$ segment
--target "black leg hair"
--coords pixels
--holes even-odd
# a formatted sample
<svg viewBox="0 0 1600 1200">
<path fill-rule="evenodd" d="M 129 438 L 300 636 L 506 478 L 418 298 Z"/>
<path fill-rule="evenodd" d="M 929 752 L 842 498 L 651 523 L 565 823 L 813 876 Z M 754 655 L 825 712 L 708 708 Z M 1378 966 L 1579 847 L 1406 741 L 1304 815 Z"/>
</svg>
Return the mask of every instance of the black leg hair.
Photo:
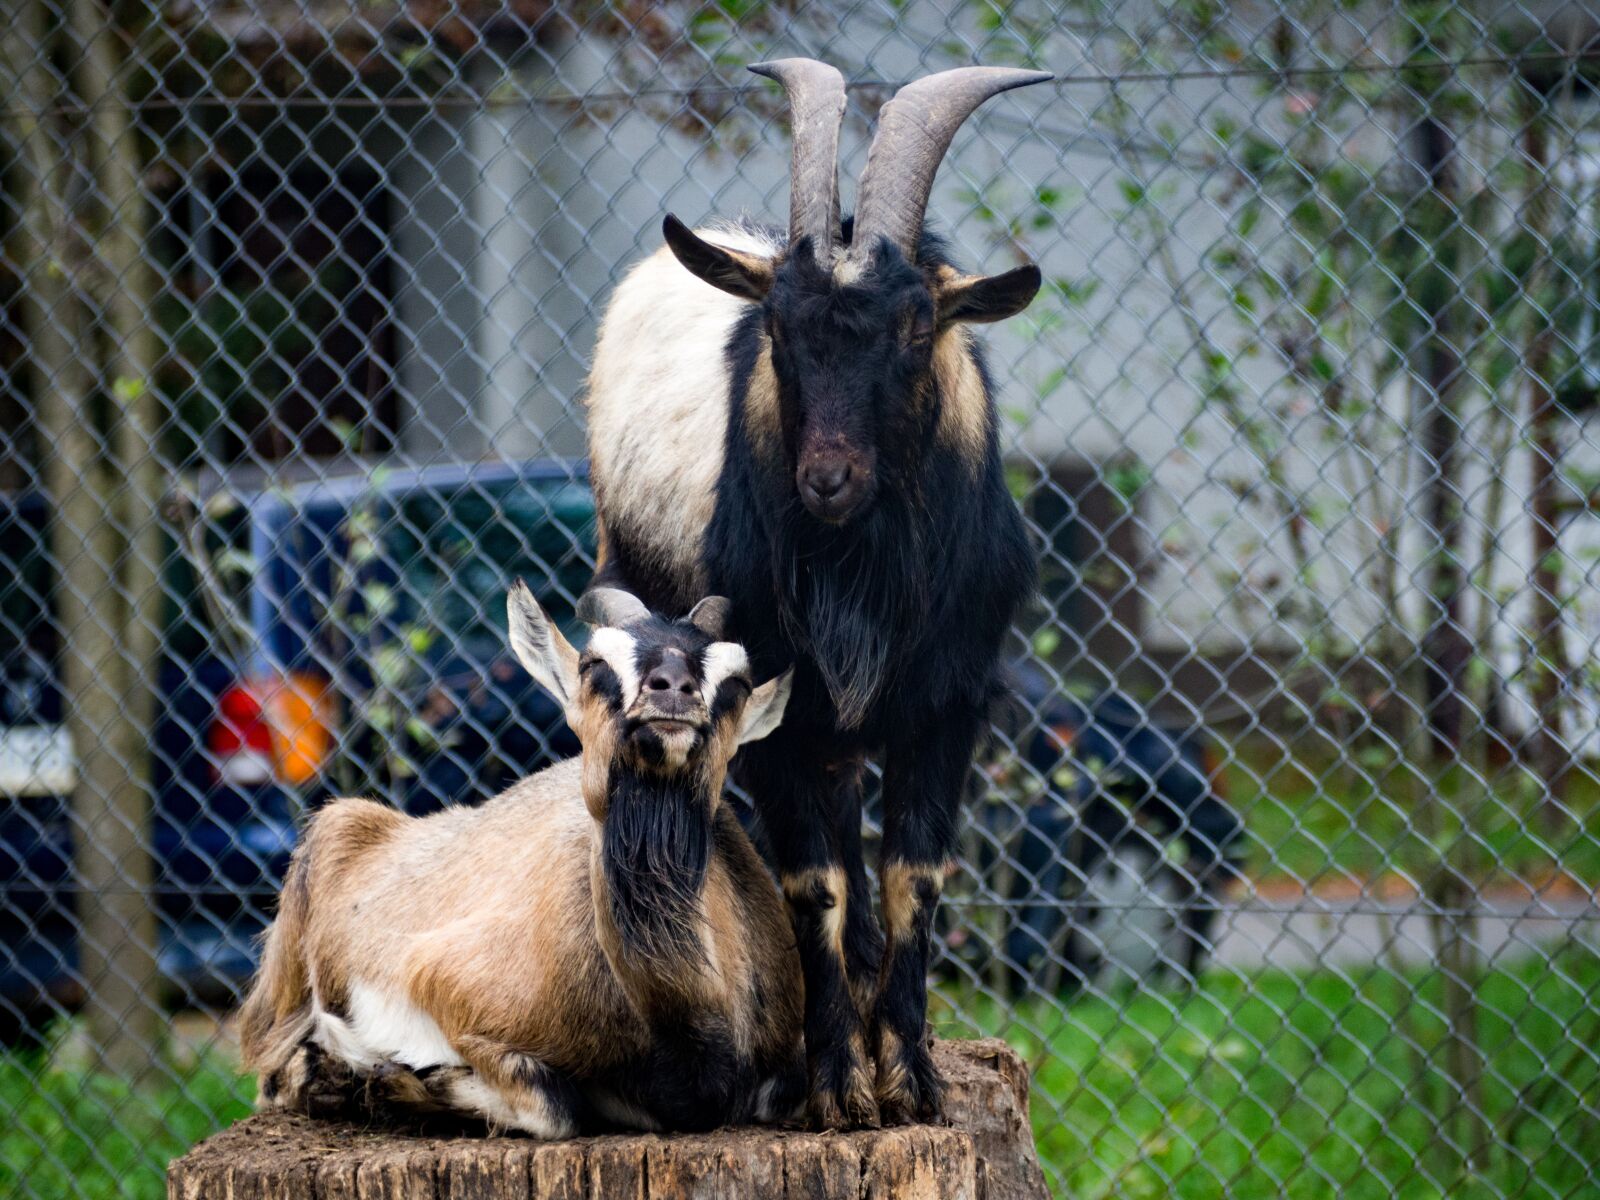
<svg viewBox="0 0 1600 1200">
<path fill-rule="evenodd" d="M 873 1046 L 877 1062 L 876 1095 L 885 1122 L 938 1119 L 942 1109 L 943 1084 L 929 1054 L 926 1026 L 926 984 L 932 949 L 932 928 L 946 869 L 955 848 L 960 807 L 980 727 L 977 713 L 961 712 L 941 715 L 890 745 L 886 754 L 884 785 L 884 838 L 880 876 L 887 943 L 872 1022 Z"/>
<path fill-rule="evenodd" d="M 804 731 L 782 727 L 772 736 L 743 748 L 735 762 L 739 781 L 752 795 L 767 833 L 794 930 L 805 983 L 805 1033 L 809 1078 L 808 1114 L 813 1124 L 826 1129 L 877 1123 L 877 1111 L 867 1065 L 865 1029 L 848 987 L 846 936 L 850 891 L 844 855 L 844 807 L 859 829 L 858 799 L 847 805 L 837 803 L 842 791 L 827 766 L 832 739 L 808 736 Z"/>
<path fill-rule="evenodd" d="M 356 1092 L 354 1073 L 341 1062 L 328 1056 L 311 1037 L 306 1036 L 280 1074 L 268 1079 L 267 1090 L 276 1091 L 281 1087 L 281 1098 L 284 1106 L 311 1116 L 330 1119 L 345 1115 L 348 1106 L 354 1103 Z"/>
<path fill-rule="evenodd" d="M 358 1070 L 324 1051 L 309 1035 L 301 1041 L 284 1065 L 263 1080 L 262 1097 L 271 1104 L 320 1119 L 386 1123 L 442 1110 L 442 1104 L 430 1103 L 423 1073 L 390 1061 Z"/>
<path fill-rule="evenodd" d="M 862 843 L 863 791 L 865 764 L 862 758 L 856 757 L 839 766 L 834 772 L 842 857 L 846 874 L 848 898 L 844 932 L 845 964 L 850 994 L 864 1023 L 871 1019 L 884 949 L 884 935 L 876 916 L 870 884 L 866 871 Z"/>
</svg>

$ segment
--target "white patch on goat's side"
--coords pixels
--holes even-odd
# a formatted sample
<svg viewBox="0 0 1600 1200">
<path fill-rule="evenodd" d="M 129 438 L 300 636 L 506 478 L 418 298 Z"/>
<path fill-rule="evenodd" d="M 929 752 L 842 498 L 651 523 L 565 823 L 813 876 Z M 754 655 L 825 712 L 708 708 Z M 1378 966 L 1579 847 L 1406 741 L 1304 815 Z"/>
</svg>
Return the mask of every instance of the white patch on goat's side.
<svg viewBox="0 0 1600 1200">
<path fill-rule="evenodd" d="M 665 246 L 630 271 L 613 293 L 600 329 L 586 393 L 592 471 L 606 522 L 621 528 L 652 564 L 699 588 L 701 539 L 715 509 L 715 491 L 724 463 L 730 400 L 726 347 L 730 332 L 751 306 L 690 274 Z M 714 228 L 695 231 L 708 242 L 752 254 L 775 256 L 782 247 L 751 230 Z"/>
<path fill-rule="evenodd" d="M 633 636 L 622 629 L 611 627 L 601 627 L 592 632 L 588 645 L 589 649 L 600 656 L 618 676 L 621 686 L 624 711 L 637 699 L 641 686 L 641 681 L 637 665 L 637 642 Z"/>
<path fill-rule="evenodd" d="M 355 1035 L 347 1022 L 320 1008 L 315 1009 L 312 1038 L 330 1056 L 356 1069 L 369 1069 L 381 1061 L 381 1056 L 373 1054 Z"/>
<path fill-rule="evenodd" d="M 704 651 L 702 662 L 703 681 L 702 696 L 708 710 L 712 707 L 718 689 L 722 682 L 730 676 L 741 673 L 748 674 L 749 664 L 746 652 L 742 645 L 729 642 L 715 642 Z"/>
<path fill-rule="evenodd" d="M 437 1065 L 454 1066 L 464 1063 L 430 1015 L 397 993 L 362 983 L 351 984 L 347 1021 L 317 1008 L 316 1039 L 324 1050 L 354 1067 L 367 1069 L 383 1062 L 397 1062 L 415 1069 Z"/>
</svg>

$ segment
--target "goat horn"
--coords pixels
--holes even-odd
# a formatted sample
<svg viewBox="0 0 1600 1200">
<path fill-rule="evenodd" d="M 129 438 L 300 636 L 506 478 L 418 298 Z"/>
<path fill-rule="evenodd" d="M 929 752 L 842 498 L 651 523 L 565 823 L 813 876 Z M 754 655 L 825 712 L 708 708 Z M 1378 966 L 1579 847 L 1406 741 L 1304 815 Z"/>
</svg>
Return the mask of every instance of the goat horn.
<svg viewBox="0 0 1600 1200">
<path fill-rule="evenodd" d="M 850 256 L 861 262 L 871 255 L 879 237 L 885 237 L 914 263 L 934 177 L 956 131 L 983 102 L 1005 91 L 1051 80 L 1049 73 L 1014 68 L 968 67 L 944 71 L 914 81 L 900 88 L 881 110 L 860 183 Z"/>
<path fill-rule="evenodd" d="M 644 603 L 632 594 L 620 589 L 605 587 L 595 587 L 580 596 L 575 612 L 579 619 L 594 627 L 621 627 L 650 617 L 650 611 Z"/>
<path fill-rule="evenodd" d="M 720 596 L 708 596 L 697 603 L 684 619 L 712 638 L 719 641 L 724 639 L 731 610 L 731 601 Z"/>
<path fill-rule="evenodd" d="M 839 133 L 846 105 L 844 78 L 836 68 L 812 59 L 790 58 L 751 65 L 749 71 L 778 82 L 785 88 L 791 111 L 792 141 L 789 242 L 791 248 L 808 235 L 819 261 L 825 262 L 842 239 L 837 164 Z"/>
</svg>

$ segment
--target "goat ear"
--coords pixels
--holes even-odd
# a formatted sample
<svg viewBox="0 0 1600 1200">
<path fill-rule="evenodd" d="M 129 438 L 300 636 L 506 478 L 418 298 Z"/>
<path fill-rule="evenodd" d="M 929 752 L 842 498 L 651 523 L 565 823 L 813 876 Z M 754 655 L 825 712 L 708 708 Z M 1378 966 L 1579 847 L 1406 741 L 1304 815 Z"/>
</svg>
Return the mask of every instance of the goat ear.
<svg viewBox="0 0 1600 1200">
<path fill-rule="evenodd" d="M 986 323 L 998 321 L 1012 316 L 1026 308 L 1039 290 L 1043 278 L 1037 265 L 1028 264 L 1000 274 L 989 276 L 956 276 L 941 283 L 938 288 L 938 325 L 943 326 L 958 322 Z"/>
<path fill-rule="evenodd" d="M 567 711 L 571 710 L 579 689 L 578 653 L 546 615 L 525 582 L 518 578 L 509 593 L 507 603 L 509 638 L 515 656 L 541 686 Z"/>
<path fill-rule="evenodd" d="M 793 667 L 753 690 L 744 708 L 738 741 L 739 745 L 765 738 L 781 724 L 792 689 Z"/>
<path fill-rule="evenodd" d="M 704 282 L 742 299 L 758 302 L 764 299 L 773 282 L 773 263 L 771 259 L 717 246 L 701 238 L 674 216 L 669 214 L 664 218 L 663 231 L 667 244 L 682 266 Z"/>
</svg>

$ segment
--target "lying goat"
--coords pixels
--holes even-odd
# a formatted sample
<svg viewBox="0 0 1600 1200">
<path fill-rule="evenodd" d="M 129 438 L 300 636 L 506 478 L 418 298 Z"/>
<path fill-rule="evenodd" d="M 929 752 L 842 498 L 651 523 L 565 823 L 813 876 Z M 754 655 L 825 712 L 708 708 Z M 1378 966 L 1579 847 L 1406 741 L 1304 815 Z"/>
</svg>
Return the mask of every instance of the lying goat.
<svg viewBox="0 0 1600 1200">
<path fill-rule="evenodd" d="M 381 1108 L 450 1111 L 550 1139 L 600 1127 L 695 1128 L 787 1115 L 805 1095 L 800 970 L 784 902 L 722 794 L 727 763 L 738 745 L 763 737 L 780 723 L 789 693 L 787 674 L 752 690 L 745 650 L 720 638 L 727 602 L 708 598 L 679 622 L 656 618 L 632 595 L 602 588 L 586 596 L 579 615 L 597 627 L 580 656 L 519 582 L 508 601 L 511 646 L 522 664 L 560 701 L 584 748 L 581 757 L 538 772 L 480 807 L 450 809 L 419 820 L 366 800 L 340 799 L 317 814 L 292 862 L 257 979 L 241 1013 L 245 1064 L 259 1075 L 262 1106 L 308 1109 L 330 1088 L 352 1088 Z"/>
</svg>

